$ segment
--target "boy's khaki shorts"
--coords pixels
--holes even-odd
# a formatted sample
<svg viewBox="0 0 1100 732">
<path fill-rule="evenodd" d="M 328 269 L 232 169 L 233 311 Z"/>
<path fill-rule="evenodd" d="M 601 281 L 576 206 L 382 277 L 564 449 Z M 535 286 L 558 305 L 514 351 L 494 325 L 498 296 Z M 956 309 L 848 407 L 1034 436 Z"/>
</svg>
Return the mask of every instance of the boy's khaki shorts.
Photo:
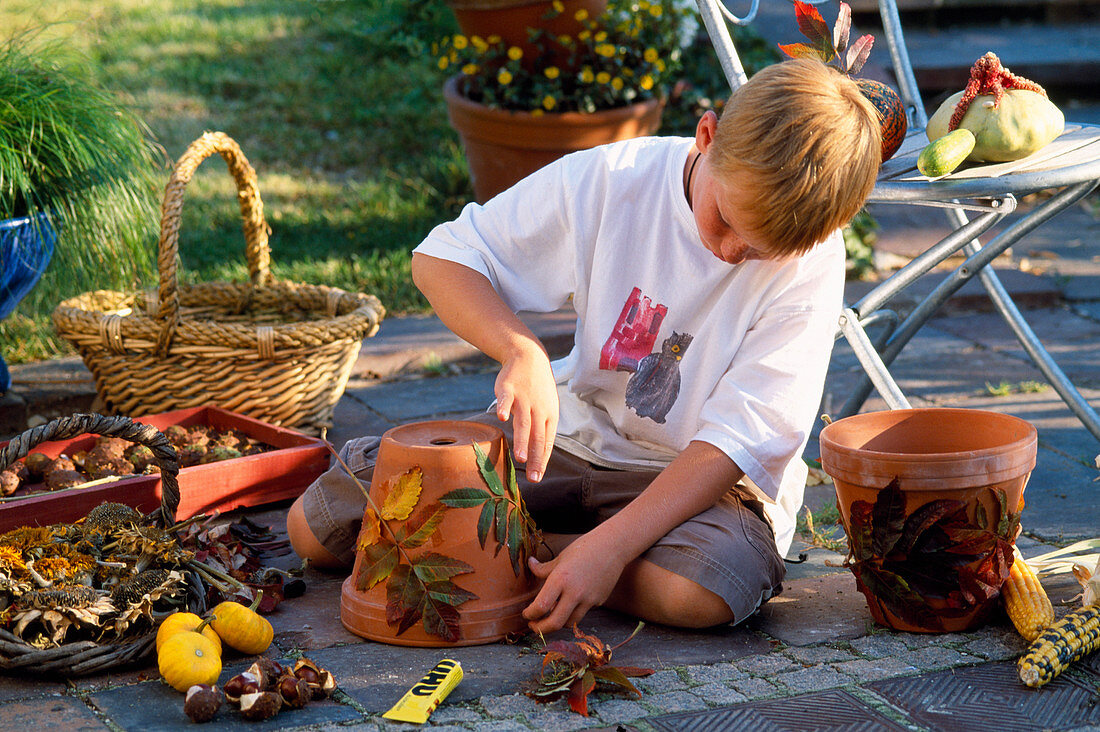
<svg viewBox="0 0 1100 732">
<path fill-rule="evenodd" d="M 717 504 L 670 531 L 641 556 L 645 560 L 695 582 L 722 597 L 730 607 L 736 624 L 749 617 L 762 603 L 780 591 L 785 568 L 775 546 L 773 532 L 760 504 L 735 486 Z M 528 483 L 522 470 L 516 471 L 518 485 L 531 514 L 542 532 L 580 535 L 616 513 L 649 485 L 659 471 L 624 471 L 600 467 L 555 448 L 541 483 Z M 311 529 L 323 546 L 349 565 L 354 561 L 354 547 L 366 502 L 360 489 L 338 463 L 309 486 L 303 496 L 303 511 Z M 380 436 L 369 436 L 347 442 L 340 456 L 365 486 L 369 486 Z M 470 418 L 502 428 L 511 443 L 511 423 L 502 423 L 491 412 Z"/>
</svg>

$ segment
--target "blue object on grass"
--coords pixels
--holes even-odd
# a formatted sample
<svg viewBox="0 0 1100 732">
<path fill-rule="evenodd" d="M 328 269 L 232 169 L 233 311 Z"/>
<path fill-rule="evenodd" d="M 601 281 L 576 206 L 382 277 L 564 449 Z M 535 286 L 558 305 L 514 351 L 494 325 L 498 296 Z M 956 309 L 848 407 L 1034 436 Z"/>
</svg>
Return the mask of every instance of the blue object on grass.
<svg viewBox="0 0 1100 732">
<path fill-rule="evenodd" d="M 25 297 L 37 282 L 52 257 L 57 234 L 44 212 L 32 217 L 25 217 L 0 221 L 0 320 L 8 316 L 19 301 Z M 0 354 L 0 394 L 5 393 L 11 386 L 10 374 Z"/>
</svg>

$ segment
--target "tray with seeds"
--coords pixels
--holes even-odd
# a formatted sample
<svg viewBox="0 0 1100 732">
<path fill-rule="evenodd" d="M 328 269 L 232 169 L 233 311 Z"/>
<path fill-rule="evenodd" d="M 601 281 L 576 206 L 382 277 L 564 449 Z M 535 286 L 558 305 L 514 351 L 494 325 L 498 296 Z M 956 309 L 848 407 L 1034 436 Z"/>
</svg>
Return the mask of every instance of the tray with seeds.
<svg viewBox="0 0 1100 732">
<path fill-rule="evenodd" d="M 296 497 L 328 467 L 329 451 L 326 441 L 213 406 L 204 406 L 143 416 L 139 422 L 161 431 L 178 455 L 180 496 L 176 514 L 180 518 L 271 503 Z M 22 458 L 0 466 L 0 533 L 20 526 L 78 520 L 104 501 L 120 502 L 147 513 L 161 504 L 163 487 L 157 465 L 148 446 L 108 435 L 85 434 L 65 439 L 41 441 Z"/>
</svg>

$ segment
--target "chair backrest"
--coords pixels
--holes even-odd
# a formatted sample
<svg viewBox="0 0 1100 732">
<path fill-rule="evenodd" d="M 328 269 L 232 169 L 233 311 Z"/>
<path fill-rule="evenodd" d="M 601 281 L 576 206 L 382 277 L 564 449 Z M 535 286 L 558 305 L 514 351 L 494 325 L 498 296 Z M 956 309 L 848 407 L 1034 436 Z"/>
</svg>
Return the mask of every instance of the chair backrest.
<svg viewBox="0 0 1100 732">
<path fill-rule="evenodd" d="M 881 21 L 900 95 L 906 109 L 910 131 L 923 130 L 927 124 L 927 117 L 905 43 L 899 14 L 895 0 L 878 0 Z M 761 0 L 752 0 L 749 10 L 743 17 L 736 16 L 719 0 L 696 0 L 700 14 L 724 73 L 732 89 L 736 89 L 748 79 L 739 57 L 727 24 L 748 25 L 756 18 Z M 812 5 L 826 4 L 831 0 L 808 0 Z M 774 2 L 787 2 L 787 0 L 764 0 Z"/>
</svg>

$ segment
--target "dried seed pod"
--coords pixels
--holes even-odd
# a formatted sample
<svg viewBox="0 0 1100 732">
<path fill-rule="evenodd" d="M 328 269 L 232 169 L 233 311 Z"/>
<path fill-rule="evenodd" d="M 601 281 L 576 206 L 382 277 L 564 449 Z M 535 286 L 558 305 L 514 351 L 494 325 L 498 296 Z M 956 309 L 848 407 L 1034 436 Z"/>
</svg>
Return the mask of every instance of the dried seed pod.
<svg viewBox="0 0 1100 732">
<path fill-rule="evenodd" d="M 180 447 L 188 441 L 189 437 L 187 429 L 178 425 L 170 425 L 162 431 L 164 435 L 173 446 Z"/>
<path fill-rule="evenodd" d="M 191 720 L 198 723 L 203 723 L 211 720 L 222 706 L 224 699 L 224 694 L 214 686 L 203 684 L 198 684 L 189 688 L 186 693 L 184 703 L 184 711 Z"/>
<path fill-rule="evenodd" d="M 277 662 L 265 656 L 261 656 L 247 669 L 246 673 L 249 673 L 258 678 L 261 690 L 270 690 L 274 688 L 279 677 L 285 673 L 285 669 Z"/>
<path fill-rule="evenodd" d="M 216 462 L 241 457 L 241 452 L 235 448 L 221 445 L 213 445 L 205 454 L 202 458 L 201 462 L 206 463 Z"/>
<path fill-rule="evenodd" d="M 139 523 L 142 519 L 142 515 L 135 509 L 128 505 L 112 502 L 104 502 L 92 509 L 87 515 L 85 522 L 86 527 L 94 527 L 106 529 L 114 529 L 130 524 Z"/>
<path fill-rule="evenodd" d="M 85 477 L 80 473 L 74 470 L 51 470 L 46 475 L 45 482 L 48 489 L 52 491 L 67 488 L 87 482 Z"/>
<path fill-rule="evenodd" d="M 280 710 L 282 706 L 282 700 L 278 693 L 267 691 L 243 694 L 240 699 L 240 711 L 246 719 L 257 721 L 269 719 L 275 716 Z"/>
<path fill-rule="evenodd" d="M 295 676 L 291 673 L 287 672 L 277 680 L 276 690 L 287 707 L 296 709 L 304 707 L 312 698 L 312 691 L 306 681 Z"/>
<path fill-rule="evenodd" d="M 335 680 L 331 673 L 319 667 L 313 661 L 303 656 L 295 664 L 293 672 L 296 677 L 307 682 L 311 691 L 313 699 L 319 699 L 330 697 L 334 691 L 336 686 Z"/>
<path fill-rule="evenodd" d="M 145 471 L 147 467 L 155 462 L 155 456 L 151 449 L 145 445 L 139 444 L 134 444 L 124 452 L 123 457 L 130 461 L 134 468 L 134 471 L 140 473 Z"/>
<path fill-rule="evenodd" d="M 26 456 L 25 465 L 32 478 L 40 479 L 53 462 L 53 459 L 42 453 L 31 453 Z"/>
<path fill-rule="evenodd" d="M 228 680 L 224 686 L 224 692 L 227 700 L 232 704 L 240 704 L 242 698 L 249 694 L 254 694 L 263 691 L 259 678 L 247 671 L 236 675 Z"/>
<path fill-rule="evenodd" d="M 109 458 L 86 462 L 85 469 L 90 478 L 94 480 L 112 476 L 125 476 L 134 474 L 135 470 L 133 464 L 124 458 L 120 457 Z"/>
<path fill-rule="evenodd" d="M 15 471 L 11 470 L 0 471 L 0 495 L 7 496 L 11 495 L 20 487 L 21 483 L 19 476 Z"/>
<path fill-rule="evenodd" d="M 57 458 L 53 459 L 43 471 L 43 475 L 48 477 L 49 473 L 54 471 L 65 470 L 75 471 L 77 467 L 73 460 L 69 457 L 65 455 L 59 455 Z"/>
<path fill-rule="evenodd" d="M 178 459 L 181 467 L 189 467 L 200 464 L 205 458 L 207 454 L 207 449 L 204 445 L 187 444 L 177 447 Z"/>
</svg>

